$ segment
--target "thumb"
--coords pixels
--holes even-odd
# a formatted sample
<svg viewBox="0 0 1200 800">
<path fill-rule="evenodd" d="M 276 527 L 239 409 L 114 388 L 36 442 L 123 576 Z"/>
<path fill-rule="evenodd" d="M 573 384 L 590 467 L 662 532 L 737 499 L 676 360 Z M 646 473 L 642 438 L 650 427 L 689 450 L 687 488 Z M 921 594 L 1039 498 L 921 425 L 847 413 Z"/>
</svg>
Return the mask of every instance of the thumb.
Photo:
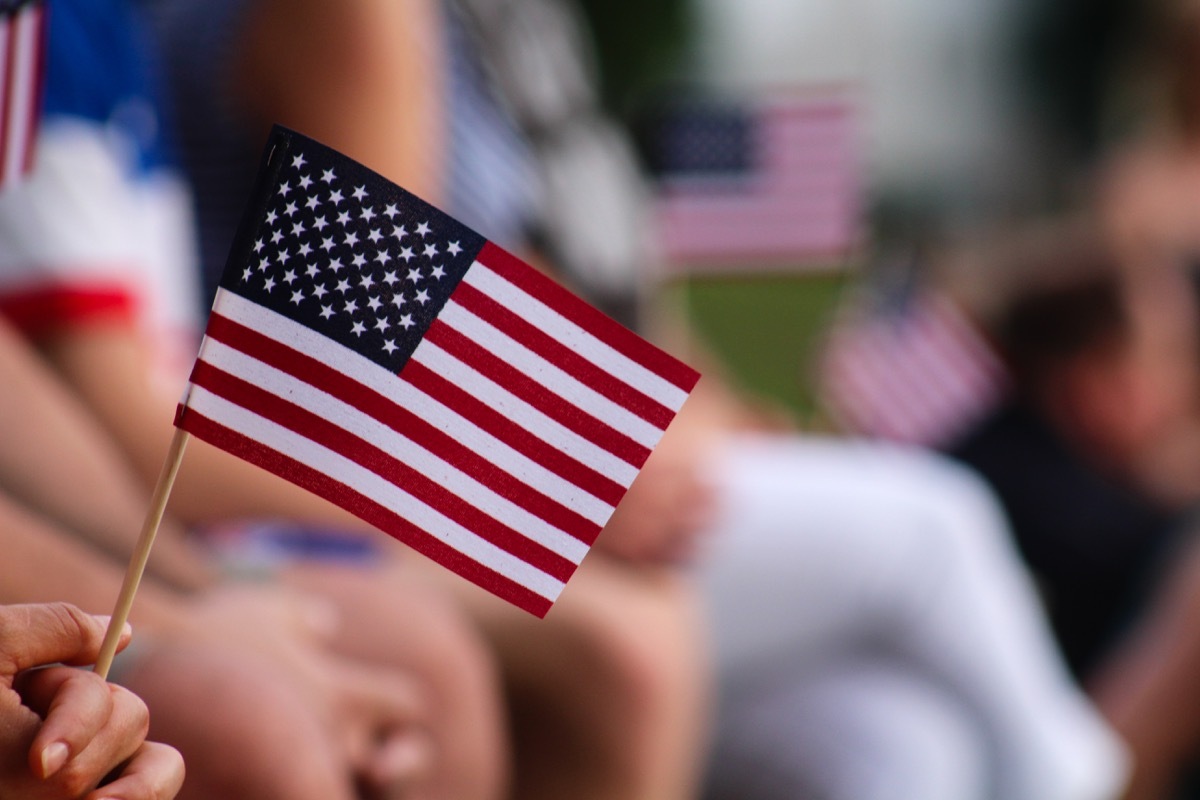
<svg viewBox="0 0 1200 800">
<path fill-rule="evenodd" d="M 98 656 L 109 621 L 108 617 L 100 617 L 85 613 L 75 606 L 67 603 L 39 604 L 0 606 L 0 670 L 9 675 L 37 666 L 59 662 L 74 665 L 92 664 Z M 127 644 L 132 634 L 127 626 L 122 635 L 121 645 Z"/>
</svg>

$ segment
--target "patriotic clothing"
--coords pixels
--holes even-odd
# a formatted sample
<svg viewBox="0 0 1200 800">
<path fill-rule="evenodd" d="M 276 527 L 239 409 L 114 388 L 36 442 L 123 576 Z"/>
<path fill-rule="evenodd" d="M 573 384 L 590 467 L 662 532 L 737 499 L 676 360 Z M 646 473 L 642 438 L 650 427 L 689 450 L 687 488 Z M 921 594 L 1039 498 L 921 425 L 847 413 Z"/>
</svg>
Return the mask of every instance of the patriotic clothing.
<svg viewBox="0 0 1200 800">
<path fill-rule="evenodd" d="M 118 0 L 55 0 L 49 32 L 45 115 L 38 141 L 38 159 L 27 181 L 0 196 L 0 310 L 31 335 L 112 316 L 135 321 L 165 350 L 194 351 L 197 304 L 189 276 L 193 266 L 190 209 L 186 187 L 171 168 L 160 122 L 160 102 L 150 79 L 152 61 L 132 10 Z"/>
</svg>

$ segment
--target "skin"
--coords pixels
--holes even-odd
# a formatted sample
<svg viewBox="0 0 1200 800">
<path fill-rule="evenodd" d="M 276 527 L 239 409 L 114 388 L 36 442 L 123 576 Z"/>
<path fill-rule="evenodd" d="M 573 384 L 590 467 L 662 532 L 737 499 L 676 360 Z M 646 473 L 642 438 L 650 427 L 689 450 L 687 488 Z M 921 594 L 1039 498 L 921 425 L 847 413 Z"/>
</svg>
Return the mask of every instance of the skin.
<svg viewBox="0 0 1200 800">
<path fill-rule="evenodd" d="M 44 664 L 88 665 L 96 659 L 108 621 L 65 604 L 7 606 L 0 608 L 0 754 L 0 795 L 40 800 L 169 800 L 176 796 L 184 780 L 184 764 L 179 752 L 167 746 L 147 741 L 148 713 L 145 704 L 128 690 L 107 683 L 94 673 L 62 666 L 34 669 Z M 129 643 L 131 634 L 123 636 L 122 647 Z"/>
</svg>

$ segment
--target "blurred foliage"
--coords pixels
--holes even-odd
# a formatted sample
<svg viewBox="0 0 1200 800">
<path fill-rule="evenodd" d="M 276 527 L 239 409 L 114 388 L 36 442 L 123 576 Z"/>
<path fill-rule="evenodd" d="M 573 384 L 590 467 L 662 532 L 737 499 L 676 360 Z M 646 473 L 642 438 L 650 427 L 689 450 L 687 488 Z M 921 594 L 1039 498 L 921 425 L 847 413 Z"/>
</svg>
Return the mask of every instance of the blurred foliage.
<svg viewBox="0 0 1200 800">
<path fill-rule="evenodd" d="M 810 423 L 818 411 L 812 374 L 821 337 L 850 278 L 845 272 L 820 271 L 765 275 L 696 276 L 674 282 L 670 288 L 689 315 L 694 331 L 741 385 L 754 394 L 780 403 L 802 423 Z"/>
<path fill-rule="evenodd" d="M 622 118 L 647 93 L 680 77 L 695 29 L 692 4 L 689 0 L 578 0 L 594 36 L 602 80 L 603 98 L 610 109 Z"/>
</svg>

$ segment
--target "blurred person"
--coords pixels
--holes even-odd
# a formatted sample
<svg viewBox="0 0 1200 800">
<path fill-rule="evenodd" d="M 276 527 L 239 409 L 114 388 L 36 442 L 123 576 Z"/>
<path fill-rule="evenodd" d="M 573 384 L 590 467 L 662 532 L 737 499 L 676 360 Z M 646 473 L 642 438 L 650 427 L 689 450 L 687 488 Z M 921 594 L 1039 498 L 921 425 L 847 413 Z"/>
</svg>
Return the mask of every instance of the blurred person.
<svg viewBox="0 0 1200 800">
<path fill-rule="evenodd" d="M 3 662 L 0 701 L 0 791 L 4 796 L 43 800 L 169 800 L 177 795 L 184 778 L 184 763 L 175 749 L 146 740 L 147 708 L 136 696 L 90 672 L 70 667 L 91 664 L 98 656 L 108 619 L 95 617 L 66 604 L 0 606 L 0 654 Z M 118 647 L 126 648 L 132 637 L 127 630 Z"/>
<path fill-rule="evenodd" d="M 1192 758 L 1198 728 L 1188 699 L 1197 650 L 1183 617 L 1190 612 L 1197 579 L 1194 537 L 1185 507 L 1167 501 L 1143 480 L 1145 458 L 1193 425 L 1197 390 L 1196 313 L 1186 278 L 1170 267 L 1130 269 L 1096 235 L 1014 249 L 1015 269 L 1041 278 L 1015 297 L 997 325 L 995 336 L 1013 374 L 1014 394 L 1010 402 L 949 448 L 953 455 L 979 471 L 998 492 L 1026 561 L 1039 579 L 1058 638 L 1071 667 L 1130 746 L 1135 769 L 1129 797 L 1161 797 L 1177 783 Z"/>
<path fill-rule="evenodd" d="M 155 96 L 133 8 L 121 2 L 73 3 L 57 2 L 49 42 L 46 121 L 39 139 L 39 159 L 29 181 L 0 198 L 0 307 L 41 350 L 38 358 L 3 327 L 2 365 L 14 375 L 2 399 L 19 410 L 4 417 L 11 434 L 0 451 L 6 490 L 17 493 L 6 535 L 54 538 L 59 525 L 113 557 L 122 538 L 139 527 L 146 494 L 117 433 L 105 425 L 128 411 L 126 431 L 170 433 L 168 397 L 177 394 L 184 375 L 172 372 L 170 358 L 196 339 L 187 322 L 196 313 L 183 276 L 188 259 L 186 192 L 170 177 Z M 176 590 L 207 588 L 202 602 L 164 617 L 158 630 L 187 632 L 179 646 L 138 657 L 140 667 L 163 658 L 173 670 L 133 669 L 148 702 L 179 713 L 157 715 L 159 726 L 200 749 L 189 751 L 194 777 L 188 791 L 246 792 L 244 796 L 353 796 L 359 791 L 393 791 L 399 777 L 407 790 L 431 797 L 497 797 L 505 781 L 505 749 L 490 657 L 457 611 L 413 578 L 403 578 L 382 605 L 362 590 L 359 572 L 331 567 L 313 575 L 297 569 L 286 577 L 306 595 L 321 595 L 342 619 L 320 642 L 296 642 L 286 621 L 295 605 L 289 593 L 224 589 L 217 565 L 186 545 L 180 527 L 166 525 L 151 569 Z M 44 552 L 9 582 L 9 590 L 38 594 L 54 586 L 63 593 L 115 591 L 112 560 L 78 565 L 88 579 L 64 580 Z M 344 524 L 346 515 L 295 489 L 270 506 Z M 221 717 L 190 720 L 202 697 L 236 719 L 235 708 L 264 711 L 231 733 Z M 225 657 L 206 653 L 204 642 L 235 632 L 235 667 L 216 668 Z M 233 475 L 189 508 L 245 500 L 220 494 L 225 487 L 241 488 Z M 264 769 L 256 770 L 221 749 L 240 743 L 239 757 L 263 756 Z M 52 363 L 78 394 L 71 396 L 46 373 Z M 206 664 L 186 671 L 201 682 L 175 683 L 183 665 Z M 211 675 L 238 674 L 242 681 L 213 685 Z M 286 759 L 261 743 L 297 749 Z M 215 465 L 211 474 L 222 478 L 231 458 Z M 271 672 L 290 675 L 272 690 Z M 305 789 L 295 782 L 320 773 Z M 186 491 L 178 506 L 189 511 Z M 143 595 L 140 604 L 160 607 Z"/>
</svg>

